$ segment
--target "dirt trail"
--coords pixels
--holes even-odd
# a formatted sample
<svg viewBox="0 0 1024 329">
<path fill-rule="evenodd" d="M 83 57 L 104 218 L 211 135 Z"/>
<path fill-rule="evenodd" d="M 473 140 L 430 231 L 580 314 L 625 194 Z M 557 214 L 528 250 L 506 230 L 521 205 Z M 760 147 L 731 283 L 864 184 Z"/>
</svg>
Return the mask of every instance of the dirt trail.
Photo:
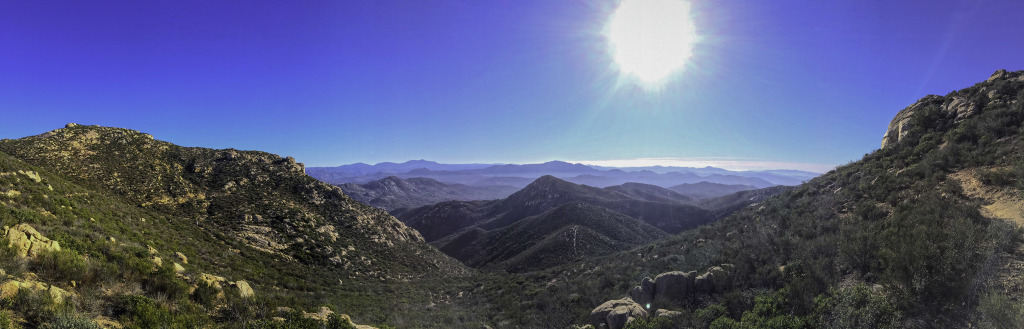
<svg viewBox="0 0 1024 329">
<path fill-rule="evenodd" d="M 969 169 L 952 174 L 949 176 L 960 183 L 964 191 L 968 196 L 982 200 L 983 202 L 982 214 L 987 217 L 1005 219 L 1015 223 L 1019 226 L 1024 227 L 1024 199 L 1022 199 L 1020 194 L 1009 189 L 983 185 L 976 177 L 974 169 Z"/>
<path fill-rule="evenodd" d="M 952 174 L 950 178 L 954 179 L 960 183 L 965 194 L 973 198 L 979 199 L 983 205 L 981 211 L 982 215 L 991 218 L 1003 219 L 1014 223 L 1020 227 L 1024 227 L 1024 200 L 1019 192 L 1011 189 L 983 185 L 976 177 L 976 172 L 973 168 Z M 1019 301 L 1024 300 L 1024 244 L 1012 253 L 997 253 L 994 258 L 987 260 L 989 264 L 984 267 L 982 276 L 988 278 L 982 280 L 984 285 L 1013 299 Z"/>
</svg>

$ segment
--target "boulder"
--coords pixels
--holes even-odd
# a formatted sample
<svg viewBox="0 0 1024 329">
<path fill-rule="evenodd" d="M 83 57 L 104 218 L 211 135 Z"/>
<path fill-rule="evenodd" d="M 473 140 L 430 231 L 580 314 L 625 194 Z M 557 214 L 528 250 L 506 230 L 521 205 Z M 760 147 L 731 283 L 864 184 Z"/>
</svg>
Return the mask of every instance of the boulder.
<svg viewBox="0 0 1024 329">
<path fill-rule="evenodd" d="M 47 291 L 53 301 L 59 304 L 72 294 L 58 287 L 50 285 L 29 279 L 24 281 L 12 280 L 0 284 L 0 299 L 5 299 L 15 296 L 20 289 L 27 289 L 34 292 Z"/>
<path fill-rule="evenodd" d="M 647 317 L 648 314 L 646 310 L 630 298 L 625 298 L 621 299 L 608 301 L 602 304 L 593 310 L 589 316 L 590 324 L 597 328 L 619 329 L 623 328 L 625 324 L 637 318 Z"/>
<path fill-rule="evenodd" d="M 694 272 L 673 271 L 660 274 L 654 279 L 654 300 L 663 299 L 679 302 L 687 298 L 693 288 L 694 282 Z"/>
<path fill-rule="evenodd" d="M 246 281 L 241 280 L 231 283 L 238 291 L 241 297 L 246 298 L 254 296 L 254 291 Z"/>
<path fill-rule="evenodd" d="M 9 239 L 9 246 L 15 249 L 18 255 L 22 257 L 36 257 L 40 253 L 44 251 L 60 251 L 61 249 L 58 242 L 47 238 L 34 229 L 32 226 L 22 223 L 10 228 L 4 227 L 4 235 Z"/>
<path fill-rule="evenodd" d="M 654 317 L 662 317 L 672 319 L 680 318 L 683 316 L 682 312 L 663 309 L 658 309 L 655 313 Z"/>
<path fill-rule="evenodd" d="M 152 261 L 156 266 L 157 267 L 162 267 L 162 260 L 160 257 L 154 256 L 152 259 Z"/>
<path fill-rule="evenodd" d="M 732 270 L 732 264 L 723 264 L 723 266 L 716 266 L 709 268 L 707 272 L 697 277 L 694 281 L 694 290 L 700 293 L 711 293 L 723 291 L 731 285 L 731 271 L 727 271 L 726 268 Z"/>
<path fill-rule="evenodd" d="M 655 284 L 653 280 L 649 277 L 645 277 L 641 282 L 641 284 L 633 289 L 630 294 L 631 299 L 632 299 L 646 309 L 649 309 L 654 297 Z"/>
<path fill-rule="evenodd" d="M 182 264 L 188 264 L 188 259 L 183 253 L 179 252 L 175 252 L 175 256 L 180 260 Z"/>
<path fill-rule="evenodd" d="M 318 320 L 323 321 L 327 320 L 328 316 L 335 313 L 326 306 L 321 306 L 318 312 L 314 313 L 303 312 L 303 317 Z"/>
</svg>

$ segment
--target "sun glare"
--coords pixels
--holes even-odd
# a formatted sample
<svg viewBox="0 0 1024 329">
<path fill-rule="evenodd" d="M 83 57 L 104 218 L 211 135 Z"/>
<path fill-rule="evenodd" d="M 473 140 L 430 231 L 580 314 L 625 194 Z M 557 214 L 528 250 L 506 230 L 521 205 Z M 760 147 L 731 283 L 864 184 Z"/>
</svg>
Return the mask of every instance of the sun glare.
<svg viewBox="0 0 1024 329">
<path fill-rule="evenodd" d="M 612 15 L 607 31 L 613 57 L 623 75 L 630 75 L 649 85 L 661 83 L 671 74 L 683 68 L 687 61 L 691 57 L 693 45 L 697 38 L 691 16 L 689 2 L 682 0 L 623 0 Z"/>
</svg>

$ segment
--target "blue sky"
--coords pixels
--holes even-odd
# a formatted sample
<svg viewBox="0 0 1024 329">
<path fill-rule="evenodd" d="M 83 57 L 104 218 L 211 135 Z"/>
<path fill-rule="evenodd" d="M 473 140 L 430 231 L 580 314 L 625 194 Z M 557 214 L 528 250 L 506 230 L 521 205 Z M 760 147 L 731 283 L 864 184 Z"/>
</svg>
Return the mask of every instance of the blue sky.
<svg viewBox="0 0 1024 329">
<path fill-rule="evenodd" d="M 617 1 L 422 1 L 8 1 L 0 6 L 0 138 L 18 138 L 58 128 L 69 122 L 131 128 L 180 145 L 258 150 L 293 156 L 311 166 L 425 159 L 451 163 L 474 162 L 528 163 L 551 160 L 592 161 L 644 158 L 703 159 L 832 165 L 854 161 L 878 147 L 886 126 L 896 112 L 926 94 L 945 94 L 983 80 L 997 69 L 1023 70 L 1024 36 L 1017 22 L 1024 11 L 1023 1 L 692 1 L 692 15 L 699 39 L 689 63 L 658 90 L 648 90 L 618 76 L 603 31 Z"/>
</svg>

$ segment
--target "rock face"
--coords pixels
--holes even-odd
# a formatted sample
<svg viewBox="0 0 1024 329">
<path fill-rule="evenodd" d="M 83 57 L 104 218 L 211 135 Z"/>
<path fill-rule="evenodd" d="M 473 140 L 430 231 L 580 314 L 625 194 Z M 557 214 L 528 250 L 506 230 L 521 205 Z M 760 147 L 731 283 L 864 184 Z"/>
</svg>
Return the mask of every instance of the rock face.
<svg viewBox="0 0 1024 329">
<path fill-rule="evenodd" d="M 954 118 L 953 123 L 957 122 L 979 113 L 984 104 L 980 104 L 979 101 L 993 102 L 1001 99 L 1000 89 L 992 85 L 1007 80 L 1024 81 L 1024 71 L 1010 72 L 1003 70 L 998 70 L 986 81 L 977 85 L 976 93 L 956 93 L 945 96 L 930 95 L 922 98 L 913 104 L 898 112 L 889 125 L 882 139 L 881 145 L 883 149 L 896 143 L 905 137 L 912 127 L 912 119 L 916 113 L 921 111 L 928 107 L 934 106 L 938 107 L 944 112 Z"/>
<path fill-rule="evenodd" d="M 60 244 L 56 241 L 50 240 L 35 230 L 32 226 L 23 223 L 10 228 L 4 227 L 4 235 L 8 238 L 10 246 L 16 249 L 18 255 L 22 257 L 35 257 L 44 250 L 55 251 L 60 251 Z"/>
<path fill-rule="evenodd" d="M 648 316 L 648 312 L 641 306 L 628 297 L 623 299 L 607 301 L 593 310 L 590 315 L 590 324 L 596 328 L 619 329 L 623 328 L 627 323 L 637 318 L 643 318 Z"/>
<path fill-rule="evenodd" d="M 654 279 L 655 290 L 654 299 L 680 300 L 685 299 L 692 289 L 694 285 L 694 272 L 689 272 L 673 271 L 660 274 Z"/>
</svg>

